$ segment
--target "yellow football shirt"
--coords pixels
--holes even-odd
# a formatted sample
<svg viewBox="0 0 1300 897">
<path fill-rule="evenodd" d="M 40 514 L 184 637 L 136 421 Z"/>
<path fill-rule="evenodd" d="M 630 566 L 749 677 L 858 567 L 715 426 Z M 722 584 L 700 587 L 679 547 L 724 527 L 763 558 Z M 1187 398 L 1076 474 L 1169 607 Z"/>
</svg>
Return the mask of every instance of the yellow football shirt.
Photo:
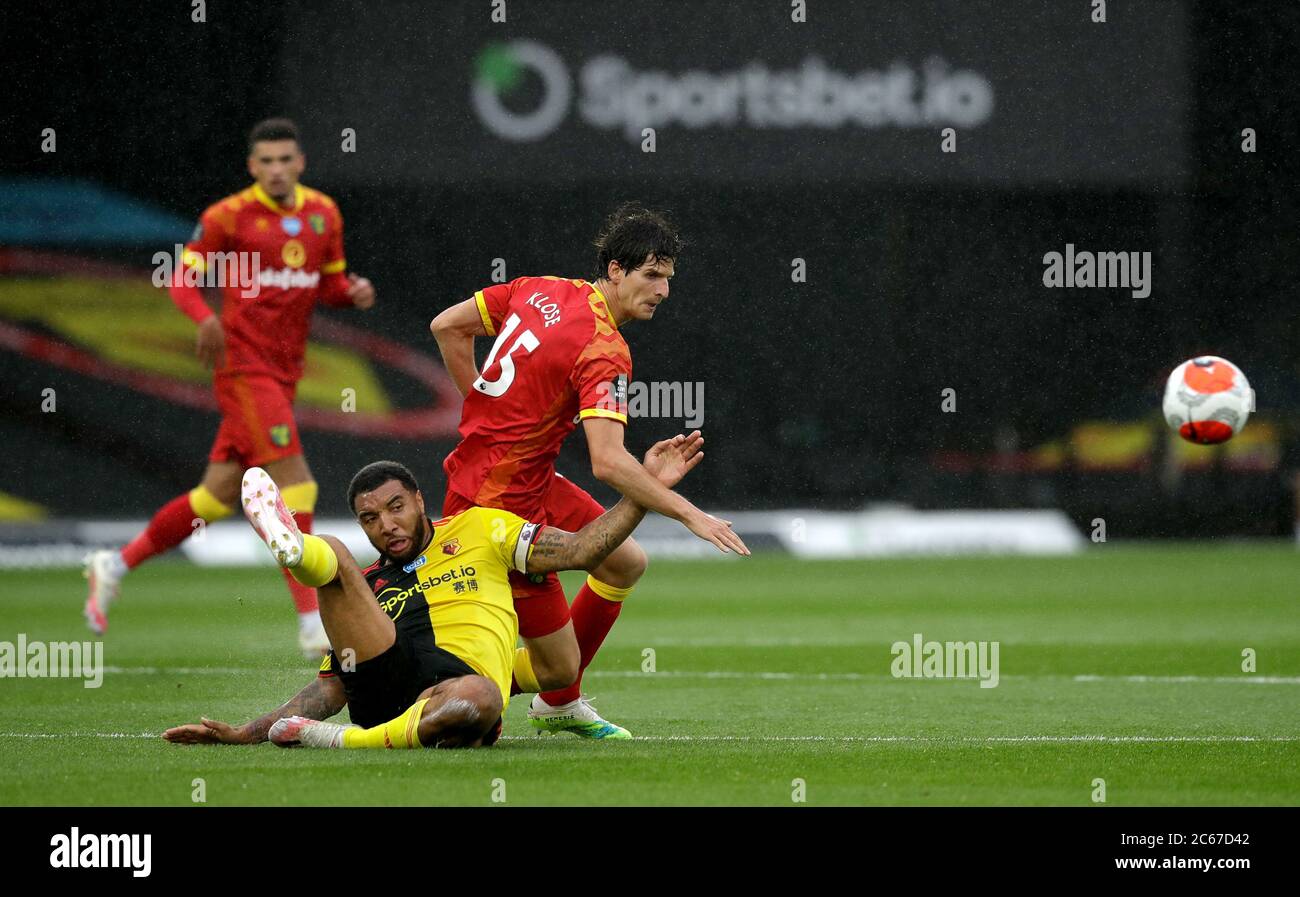
<svg viewBox="0 0 1300 897">
<path fill-rule="evenodd" d="M 475 507 L 448 518 L 433 522 L 433 537 L 422 553 L 406 565 L 382 561 L 365 574 L 383 611 L 394 621 L 400 637 L 416 640 L 432 637 L 437 646 L 455 655 L 500 687 L 504 703 L 508 703 L 519 626 L 508 577 L 510 570 L 526 571 L 528 556 L 539 527 L 507 511 Z"/>
</svg>

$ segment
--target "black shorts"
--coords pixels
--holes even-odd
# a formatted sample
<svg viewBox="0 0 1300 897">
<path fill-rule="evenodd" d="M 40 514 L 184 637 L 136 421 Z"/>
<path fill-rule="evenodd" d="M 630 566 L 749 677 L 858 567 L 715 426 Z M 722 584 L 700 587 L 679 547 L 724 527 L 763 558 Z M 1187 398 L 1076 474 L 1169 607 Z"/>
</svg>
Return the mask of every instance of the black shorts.
<svg viewBox="0 0 1300 897">
<path fill-rule="evenodd" d="M 423 691 L 443 681 L 477 673 L 459 657 L 435 645 L 418 643 L 399 632 L 395 643 L 382 654 L 357 664 L 352 672 L 342 671 L 336 656 L 331 658 L 332 668 L 337 671 L 345 691 L 352 722 L 367 728 L 387 722 L 409 709 Z"/>
</svg>

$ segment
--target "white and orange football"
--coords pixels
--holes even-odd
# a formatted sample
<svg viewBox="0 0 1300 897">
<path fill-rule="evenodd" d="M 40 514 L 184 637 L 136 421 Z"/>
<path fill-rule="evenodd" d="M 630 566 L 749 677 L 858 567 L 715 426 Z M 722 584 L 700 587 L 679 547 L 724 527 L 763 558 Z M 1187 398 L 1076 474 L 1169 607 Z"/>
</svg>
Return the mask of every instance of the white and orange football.
<svg viewBox="0 0 1300 897">
<path fill-rule="evenodd" d="M 1254 393 L 1244 373 L 1237 367 L 1223 358 L 1212 356 L 1202 356 L 1180 364 L 1169 377 L 1163 399 L 1163 413 L 1168 424 L 1184 439 L 1197 444 L 1215 444 L 1225 442 L 1241 431 L 1254 407 Z"/>
</svg>

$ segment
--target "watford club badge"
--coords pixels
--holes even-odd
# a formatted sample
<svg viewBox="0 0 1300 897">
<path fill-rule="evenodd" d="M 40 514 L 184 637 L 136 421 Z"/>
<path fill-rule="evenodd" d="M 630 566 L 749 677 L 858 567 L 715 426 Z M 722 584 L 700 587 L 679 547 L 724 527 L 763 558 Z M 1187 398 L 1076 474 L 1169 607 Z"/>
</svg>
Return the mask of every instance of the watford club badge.
<svg viewBox="0 0 1300 897">
<path fill-rule="evenodd" d="M 286 423 L 269 427 L 269 433 L 272 444 L 281 448 L 288 446 L 290 442 L 290 428 Z"/>
<path fill-rule="evenodd" d="M 460 544 L 458 539 L 453 539 L 446 542 L 441 543 L 441 549 L 444 554 L 449 555 L 455 555 L 460 549 Z"/>
</svg>

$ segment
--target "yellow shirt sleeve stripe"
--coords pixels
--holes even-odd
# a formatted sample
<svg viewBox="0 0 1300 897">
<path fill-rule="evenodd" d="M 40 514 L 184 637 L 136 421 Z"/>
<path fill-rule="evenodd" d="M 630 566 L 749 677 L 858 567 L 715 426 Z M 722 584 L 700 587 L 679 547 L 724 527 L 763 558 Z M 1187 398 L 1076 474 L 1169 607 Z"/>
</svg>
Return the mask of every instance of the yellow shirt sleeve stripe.
<svg viewBox="0 0 1300 897">
<path fill-rule="evenodd" d="M 496 332 L 491 320 L 482 291 L 475 292 L 474 297 L 482 320 L 488 336 L 495 336 Z"/>
<path fill-rule="evenodd" d="M 340 259 L 338 260 L 326 263 L 321 266 L 321 272 L 328 275 L 341 272 L 345 270 L 347 266 L 346 259 Z"/>
<path fill-rule="evenodd" d="M 579 419 L 596 418 L 596 417 L 616 420 L 626 425 L 627 421 L 626 415 L 615 411 L 601 408 L 590 408 L 581 410 L 579 414 Z"/>
</svg>

